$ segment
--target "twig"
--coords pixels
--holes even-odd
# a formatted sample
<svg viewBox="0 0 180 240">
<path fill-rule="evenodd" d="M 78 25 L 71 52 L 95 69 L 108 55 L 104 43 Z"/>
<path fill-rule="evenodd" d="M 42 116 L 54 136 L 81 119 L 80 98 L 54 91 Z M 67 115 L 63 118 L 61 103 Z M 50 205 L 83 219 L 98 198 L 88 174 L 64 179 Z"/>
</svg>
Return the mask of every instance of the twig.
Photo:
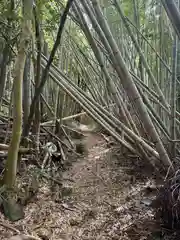
<svg viewBox="0 0 180 240">
<path fill-rule="evenodd" d="M 16 232 L 14 233 L 19 234 L 15 236 L 20 238 L 18 239 L 21 240 L 27 240 L 25 239 L 29 240 L 31 239 L 32 240 L 42 240 L 40 238 L 29 235 L 21 235 L 19 230 L 14 228 L 14 227 L 11 226 L 5 223 L 1 222 L 0 221 L 0 226 L 3 226 L 4 228 L 11 229 L 9 230 Z M 13 240 L 13 237 L 9 239 L 9 240 Z"/>
<path fill-rule="evenodd" d="M 30 235 L 22 235 L 22 236 L 24 239 L 25 240 L 25 239 L 30 240 L 41 240 L 41 238 Z"/>
<path fill-rule="evenodd" d="M 71 208 L 70 209 L 67 205 L 66 207 L 65 204 L 61 204 L 61 207 L 65 209 L 66 210 L 72 211 L 76 211 L 77 212 L 75 209 Z"/>
<path fill-rule="evenodd" d="M 10 238 L 8 239 L 11 240 L 42 240 L 38 237 L 36 237 L 31 235 L 27 235 L 21 234 L 23 235 L 17 235 Z"/>
<path fill-rule="evenodd" d="M 17 229 L 16 229 L 13 227 L 5 223 L 1 222 L 0 221 L 0 226 L 3 226 L 4 228 L 11 229 L 9 230 L 16 232 L 14 233 L 20 234 L 20 231 Z"/>
<path fill-rule="evenodd" d="M 42 164 L 41 169 L 44 169 L 45 166 L 50 156 L 51 155 L 47 152 L 45 156 Z"/>
<path fill-rule="evenodd" d="M 65 146 L 74 153 L 78 156 L 80 155 L 76 153 L 75 150 L 74 150 L 71 148 L 58 137 L 54 134 L 48 130 L 46 128 L 42 127 L 42 131 L 46 132 L 55 139 Z"/>
<path fill-rule="evenodd" d="M 41 172 L 42 176 L 43 177 L 47 179 L 48 180 L 52 180 L 53 181 L 60 186 L 63 186 L 63 184 L 59 181 L 58 180 L 53 178 L 53 177 L 50 176 L 45 174 L 46 173 Z"/>
<path fill-rule="evenodd" d="M 60 142 L 58 140 L 58 144 L 60 151 L 63 162 L 65 162 L 66 161 L 66 157 L 64 151 Z"/>
</svg>

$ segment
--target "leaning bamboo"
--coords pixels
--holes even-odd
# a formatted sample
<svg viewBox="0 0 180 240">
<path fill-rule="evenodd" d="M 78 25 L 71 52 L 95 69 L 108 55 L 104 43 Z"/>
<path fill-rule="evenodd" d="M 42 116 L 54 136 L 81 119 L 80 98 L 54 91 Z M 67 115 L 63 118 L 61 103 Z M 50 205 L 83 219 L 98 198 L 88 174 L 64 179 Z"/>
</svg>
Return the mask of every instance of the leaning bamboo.
<svg viewBox="0 0 180 240">
<path fill-rule="evenodd" d="M 138 112 L 142 122 L 143 122 L 152 139 L 152 140 L 155 145 L 158 152 L 159 152 L 160 158 L 164 163 L 167 167 L 172 166 L 172 164 L 159 136 L 150 118 L 141 98 L 137 89 L 125 64 L 117 45 L 112 35 L 107 22 L 103 15 L 98 3 L 96 0 L 91 0 L 93 6 L 96 13 L 96 17 L 99 23 L 99 24 L 103 30 L 105 35 L 108 40 L 114 55 L 116 57 L 117 61 L 119 64 L 118 66 L 114 66 L 116 71 L 120 78 L 124 88 L 126 91 L 129 97 L 133 102 Z"/>
<path fill-rule="evenodd" d="M 176 140 L 176 82 L 177 64 L 177 53 L 178 39 L 176 35 L 174 38 L 173 55 L 173 69 L 171 83 L 171 123 L 171 130 L 170 128 L 171 134 L 171 139 L 173 140 L 170 144 L 170 150 L 172 159 L 175 159 L 176 153 L 176 142 L 173 141 Z"/>
<path fill-rule="evenodd" d="M 87 102 L 87 99 L 90 106 L 91 104 L 91 111 L 88 110 L 88 113 L 92 116 L 95 121 L 97 121 L 97 120 L 92 114 L 92 108 L 95 108 L 95 113 L 97 113 L 104 117 L 102 118 L 100 119 L 103 120 L 104 123 L 104 118 L 108 123 L 108 124 L 112 124 L 116 130 L 116 131 L 121 127 L 125 130 L 126 134 L 134 138 L 137 142 L 141 144 L 153 155 L 157 158 L 159 158 L 159 156 L 155 150 L 146 143 L 143 139 L 139 137 L 135 134 L 122 123 L 99 105 L 95 102 L 92 99 L 88 100 L 88 96 L 85 96 Z M 57 73 L 51 69 L 50 74 L 54 81 L 64 89 L 64 86 L 65 84 L 67 89 L 71 88 L 70 84 L 71 80 L 66 83 L 64 79 L 68 79 L 67 78 L 66 76 L 62 76 L 65 78 L 63 79 L 59 74 L 60 72 Z M 80 103 L 84 109 L 84 105 L 87 104 L 82 97 L 83 97 L 81 94 L 81 99 Z M 76 99 L 78 99 L 79 98 L 79 94 L 76 94 L 74 90 L 73 93 L 74 95 L 71 94 L 72 97 Z M 106 114 L 102 114 L 102 111 L 106 112 L 104 113 Z M 108 130 L 110 133 L 111 135 L 111 131 Z M 100 122 L 101 126 L 103 124 Z M 60 81 L 56 80 L 59 79 Z M 115 124 L 119 123 L 118 124 L 118 125 Z M 63 75 L 62 73 L 60 74 Z M 96 106 L 97 104 L 97 108 Z M 118 126 L 119 124 L 119 128 Z"/>
<path fill-rule="evenodd" d="M 149 77 L 153 84 L 159 96 L 159 100 L 168 108 L 169 108 L 169 106 L 158 84 L 152 72 L 144 55 L 133 33 L 131 30 L 127 21 L 120 6 L 117 1 L 118 0 L 113 0 L 114 5 L 118 12 L 120 16 L 122 21 L 123 21 L 124 25 L 126 28 L 129 35 L 130 36 L 133 43 L 136 49 L 140 56 L 146 70 L 149 76 Z"/>
</svg>

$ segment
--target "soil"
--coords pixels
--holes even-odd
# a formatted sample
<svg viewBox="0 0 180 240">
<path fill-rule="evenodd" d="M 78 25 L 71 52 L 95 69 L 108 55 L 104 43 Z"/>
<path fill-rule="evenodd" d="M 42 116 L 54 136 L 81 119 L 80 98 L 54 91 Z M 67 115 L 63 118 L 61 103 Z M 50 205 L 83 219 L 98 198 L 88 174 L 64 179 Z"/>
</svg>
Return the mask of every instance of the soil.
<svg viewBox="0 0 180 240">
<path fill-rule="evenodd" d="M 68 170 L 63 173 L 63 178 L 70 179 L 73 181 L 63 181 L 65 191 L 62 195 L 62 189 L 56 187 L 52 195 L 52 189 L 45 184 L 40 188 L 38 193 L 33 202 L 29 203 L 25 209 L 25 218 L 14 223 L 7 221 L 1 213 L 0 217 L 0 221 L 13 227 L 21 232 L 21 233 L 40 237 L 40 239 L 65 240 L 124 240 L 129 239 L 138 240 L 153 239 L 151 233 L 157 229 L 153 221 L 154 216 L 153 209 L 148 203 L 156 195 L 154 179 L 146 177 L 145 171 L 140 164 L 139 159 L 129 155 L 124 156 L 121 152 L 116 151 L 114 147 L 108 148 L 106 142 L 100 135 L 91 135 L 87 140 L 88 150 L 88 154 L 74 163 Z M 14 235 L 16 233 L 0 225 L 0 239 L 5 240 Z"/>
</svg>

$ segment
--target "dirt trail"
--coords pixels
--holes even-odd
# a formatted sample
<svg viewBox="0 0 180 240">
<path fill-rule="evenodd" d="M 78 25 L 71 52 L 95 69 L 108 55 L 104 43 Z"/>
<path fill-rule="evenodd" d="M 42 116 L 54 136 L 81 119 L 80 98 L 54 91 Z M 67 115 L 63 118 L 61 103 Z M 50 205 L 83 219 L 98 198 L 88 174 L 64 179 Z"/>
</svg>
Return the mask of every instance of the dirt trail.
<svg viewBox="0 0 180 240">
<path fill-rule="evenodd" d="M 104 139 L 98 137 L 95 139 L 91 137 L 88 156 L 75 162 L 71 168 L 63 174 L 64 178 L 72 179 L 72 182 L 64 182 L 64 185 L 67 185 L 71 191 L 62 198 L 59 193 L 60 191 L 56 188 L 53 198 L 47 186 L 42 187 L 34 203 L 30 203 L 26 208 L 25 213 L 25 219 L 16 222 L 13 226 L 25 233 L 37 235 L 45 237 L 41 239 L 64 240 L 114 240 L 127 239 L 140 240 L 147 239 L 149 232 L 152 230 L 153 224 L 152 220 L 153 216 L 152 210 L 148 207 L 140 203 L 143 198 L 145 187 L 152 181 L 142 180 L 141 174 L 127 174 L 127 170 L 130 170 L 131 166 L 121 166 L 121 158 L 117 159 L 113 159 L 109 149 L 107 149 Z M 0 239 L 6 239 L 13 234 L 0 227 L 0 232 L 2 232 Z M 4 221 L 4 217 L 0 215 L 0 219 Z"/>
</svg>

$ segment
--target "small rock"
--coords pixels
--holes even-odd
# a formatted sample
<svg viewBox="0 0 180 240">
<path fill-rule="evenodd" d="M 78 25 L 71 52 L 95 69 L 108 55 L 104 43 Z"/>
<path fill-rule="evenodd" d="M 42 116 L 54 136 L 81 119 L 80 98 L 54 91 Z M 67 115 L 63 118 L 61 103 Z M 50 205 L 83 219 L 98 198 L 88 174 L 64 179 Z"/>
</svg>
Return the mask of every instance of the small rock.
<svg viewBox="0 0 180 240">
<path fill-rule="evenodd" d="M 5 216 L 11 221 L 17 221 L 24 218 L 24 213 L 23 208 L 20 204 L 16 203 L 16 201 L 12 199 L 7 199 L 9 200 L 4 200 L 2 204 L 2 208 Z"/>
<path fill-rule="evenodd" d="M 142 201 L 141 199 L 141 204 L 144 204 L 146 206 L 151 206 L 152 204 L 152 200 L 150 199 L 143 199 Z"/>
</svg>

